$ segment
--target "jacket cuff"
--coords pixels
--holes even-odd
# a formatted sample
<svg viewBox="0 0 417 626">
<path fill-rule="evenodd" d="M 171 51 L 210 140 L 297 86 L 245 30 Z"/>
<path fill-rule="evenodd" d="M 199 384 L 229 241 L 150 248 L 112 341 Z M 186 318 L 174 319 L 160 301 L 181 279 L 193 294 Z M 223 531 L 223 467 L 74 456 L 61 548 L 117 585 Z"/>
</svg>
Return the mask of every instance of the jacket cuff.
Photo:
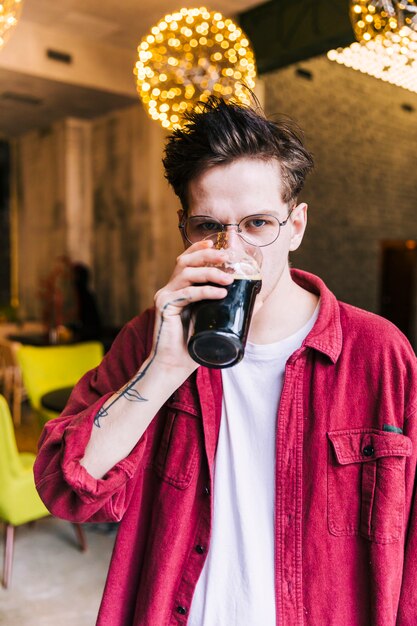
<svg viewBox="0 0 417 626">
<path fill-rule="evenodd" d="M 143 454 L 145 435 L 138 442 L 129 455 L 114 466 L 101 479 L 97 479 L 90 475 L 86 469 L 80 463 L 90 438 L 95 416 L 100 409 L 113 394 L 109 393 L 72 420 L 63 433 L 63 443 L 61 461 L 62 472 L 65 480 L 84 502 L 90 503 L 104 497 L 108 497 L 119 490 L 126 482 L 132 478 Z"/>
</svg>

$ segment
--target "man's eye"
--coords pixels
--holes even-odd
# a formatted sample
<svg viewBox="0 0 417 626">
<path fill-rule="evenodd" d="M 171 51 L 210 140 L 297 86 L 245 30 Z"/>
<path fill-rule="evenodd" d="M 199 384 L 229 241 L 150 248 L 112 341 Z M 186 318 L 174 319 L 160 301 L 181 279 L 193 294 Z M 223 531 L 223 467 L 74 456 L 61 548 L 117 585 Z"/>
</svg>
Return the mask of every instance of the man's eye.
<svg viewBox="0 0 417 626">
<path fill-rule="evenodd" d="M 220 229 L 220 225 L 218 223 L 214 222 L 204 222 L 200 224 L 199 223 L 198 228 L 199 230 L 207 232 L 215 232 Z"/>
<path fill-rule="evenodd" d="M 264 219 L 258 218 L 254 218 L 245 223 L 245 227 L 248 228 L 258 229 L 266 225 L 266 220 Z"/>
</svg>

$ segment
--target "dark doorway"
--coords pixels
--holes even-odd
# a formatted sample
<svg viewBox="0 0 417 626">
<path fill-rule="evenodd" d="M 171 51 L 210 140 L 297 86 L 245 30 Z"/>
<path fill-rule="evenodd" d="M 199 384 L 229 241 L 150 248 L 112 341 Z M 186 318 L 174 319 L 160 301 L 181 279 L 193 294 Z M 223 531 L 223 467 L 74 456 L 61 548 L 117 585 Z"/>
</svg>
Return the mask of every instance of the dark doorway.
<svg viewBox="0 0 417 626">
<path fill-rule="evenodd" d="M 382 241 L 381 289 L 380 294 L 380 311 L 381 315 L 393 322 L 407 337 L 415 349 L 416 347 L 416 292 L 417 270 L 417 241 L 409 240 L 405 241 Z"/>
</svg>

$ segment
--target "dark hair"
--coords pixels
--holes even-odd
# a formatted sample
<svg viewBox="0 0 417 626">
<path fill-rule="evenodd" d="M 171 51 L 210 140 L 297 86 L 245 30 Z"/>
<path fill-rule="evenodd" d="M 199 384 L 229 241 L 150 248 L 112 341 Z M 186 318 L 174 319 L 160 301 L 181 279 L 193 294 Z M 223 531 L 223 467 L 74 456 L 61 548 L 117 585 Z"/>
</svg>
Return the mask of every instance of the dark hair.
<svg viewBox="0 0 417 626">
<path fill-rule="evenodd" d="M 90 276 L 90 272 L 89 267 L 82 263 L 74 263 L 73 267 L 73 271 L 74 281 L 76 285 L 85 288 L 87 288 L 89 282 Z"/>
<path fill-rule="evenodd" d="M 191 112 L 185 113 L 183 126 L 173 131 L 167 141 L 163 162 L 165 169 L 165 176 L 179 198 L 184 210 L 188 209 L 188 183 L 205 170 L 214 166 L 229 163 L 237 159 L 245 157 L 267 160 L 276 159 L 280 164 L 283 183 L 283 202 L 295 201 L 303 187 L 306 175 L 313 169 L 313 157 L 304 146 L 299 129 L 289 119 L 268 120 L 260 110 L 234 102 L 227 102 L 220 98 L 211 96 L 206 103 L 201 103 Z"/>
</svg>

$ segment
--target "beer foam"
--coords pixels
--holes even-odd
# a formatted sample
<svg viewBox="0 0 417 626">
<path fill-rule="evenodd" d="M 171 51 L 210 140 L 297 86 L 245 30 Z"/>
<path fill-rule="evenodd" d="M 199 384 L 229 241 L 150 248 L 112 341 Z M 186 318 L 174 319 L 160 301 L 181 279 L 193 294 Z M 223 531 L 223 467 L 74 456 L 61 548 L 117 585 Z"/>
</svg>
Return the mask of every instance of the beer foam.
<svg viewBox="0 0 417 626">
<path fill-rule="evenodd" d="M 245 257 L 238 260 L 233 260 L 225 263 L 225 269 L 236 276 L 243 279 L 247 278 L 254 279 L 259 279 L 256 277 L 260 276 L 260 269 L 258 264 L 253 258 L 249 257 Z"/>
<path fill-rule="evenodd" d="M 258 280 L 262 280 L 262 277 L 260 273 L 256 274 L 246 275 L 248 274 L 243 274 L 235 273 L 237 274 L 233 274 L 234 280 L 254 280 L 252 281 Z"/>
<path fill-rule="evenodd" d="M 262 256 L 259 249 L 255 249 L 251 252 L 242 248 L 224 248 L 228 258 L 212 265 L 221 269 L 227 273 L 234 275 L 235 279 L 246 280 L 246 279 L 255 280 L 261 280 L 261 264 Z"/>
</svg>

